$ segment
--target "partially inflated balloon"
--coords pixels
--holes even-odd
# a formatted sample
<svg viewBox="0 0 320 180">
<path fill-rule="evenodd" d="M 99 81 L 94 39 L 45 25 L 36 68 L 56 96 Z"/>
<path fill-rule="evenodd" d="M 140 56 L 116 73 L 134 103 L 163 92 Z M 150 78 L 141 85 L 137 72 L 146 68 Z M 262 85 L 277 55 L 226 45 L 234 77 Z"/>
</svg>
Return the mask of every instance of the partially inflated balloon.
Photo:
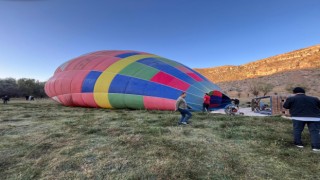
<svg viewBox="0 0 320 180">
<path fill-rule="evenodd" d="M 187 93 L 186 102 L 195 110 L 202 110 L 203 97 L 205 93 L 214 92 L 212 98 L 219 97 L 218 100 L 211 100 L 214 105 L 209 106 L 212 108 L 222 108 L 230 102 L 229 98 L 221 93 L 221 89 L 203 76 L 195 71 L 177 62 L 151 54 L 134 51 L 98 51 L 81 56 L 71 60 L 58 67 L 53 76 L 47 82 L 45 86 L 45 91 L 48 96 L 60 103 L 67 106 L 97 107 L 106 108 L 122 108 L 139 109 L 162 110 L 174 110 L 176 100 L 183 91 Z"/>
</svg>

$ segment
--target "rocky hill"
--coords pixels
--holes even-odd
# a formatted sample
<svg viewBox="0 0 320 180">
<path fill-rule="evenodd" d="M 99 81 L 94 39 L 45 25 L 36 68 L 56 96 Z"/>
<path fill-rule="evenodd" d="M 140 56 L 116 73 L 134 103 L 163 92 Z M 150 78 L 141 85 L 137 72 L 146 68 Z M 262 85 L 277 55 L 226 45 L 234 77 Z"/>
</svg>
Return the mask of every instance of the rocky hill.
<svg viewBox="0 0 320 180">
<path fill-rule="evenodd" d="M 316 45 L 314 46 L 298 50 L 283 54 L 260 60 L 250 63 L 238 66 L 225 66 L 210 68 L 194 69 L 199 72 L 215 83 L 242 80 L 251 78 L 255 78 L 263 76 L 267 76 L 283 72 L 293 71 L 305 69 L 309 69 L 320 68 L 320 45 Z"/>
<path fill-rule="evenodd" d="M 320 68 L 315 68 L 317 69 L 312 69 L 296 70 L 278 73 L 272 75 L 266 76 L 260 76 L 260 77 L 234 81 L 222 82 L 217 83 L 222 90 L 231 97 L 246 98 L 252 98 L 253 96 L 250 90 L 250 86 L 261 82 L 271 84 L 273 87 L 271 91 L 266 95 L 283 95 L 290 94 L 291 90 L 289 89 L 296 86 L 301 86 L 306 88 L 308 94 L 314 96 L 320 97 Z M 262 96 L 262 92 L 258 95 Z"/>
<path fill-rule="evenodd" d="M 224 66 L 212 68 L 194 69 L 205 76 L 210 80 L 220 86 L 224 91 L 227 94 L 231 97 L 237 97 L 243 99 L 249 99 L 253 97 L 252 93 L 250 91 L 250 86 L 261 82 L 273 85 L 273 89 L 266 95 L 285 94 L 290 94 L 289 88 L 295 86 L 302 86 L 307 88 L 307 94 L 320 97 L 320 45 L 310 47 L 306 48 L 283 54 L 260 60 L 239 66 Z"/>
</svg>

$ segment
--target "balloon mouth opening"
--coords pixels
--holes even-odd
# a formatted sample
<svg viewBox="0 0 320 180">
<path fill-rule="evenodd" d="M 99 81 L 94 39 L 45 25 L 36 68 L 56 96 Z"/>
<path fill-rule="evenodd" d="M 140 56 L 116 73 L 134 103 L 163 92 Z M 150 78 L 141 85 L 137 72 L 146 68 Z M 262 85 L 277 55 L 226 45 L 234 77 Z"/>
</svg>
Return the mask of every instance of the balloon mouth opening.
<svg viewBox="0 0 320 180">
<path fill-rule="evenodd" d="M 231 104 L 231 99 L 227 96 L 221 92 L 219 91 L 213 90 L 215 91 L 211 91 L 207 94 L 210 96 L 210 102 L 209 109 L 213 110 L 216 109 L 223 108 L 228 105 Z"/>
</svg>

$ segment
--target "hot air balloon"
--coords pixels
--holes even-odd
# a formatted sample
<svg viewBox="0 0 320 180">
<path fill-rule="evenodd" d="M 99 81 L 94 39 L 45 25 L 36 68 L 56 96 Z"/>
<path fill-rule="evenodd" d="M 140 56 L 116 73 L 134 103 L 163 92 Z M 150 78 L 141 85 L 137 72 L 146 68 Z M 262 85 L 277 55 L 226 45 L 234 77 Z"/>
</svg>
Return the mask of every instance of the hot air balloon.
<svg viewBox="0 0 320 180">
<path fill-rule="evenodd" d="M 51 78 L 45 83 L 45 91 L 48 96 L 54 100 L 66 106 L 76 106 L 102 108 L 114 108 L 118 109 L 122 108 L 137 109 L 162 110 L 174 110 L 176 100 L 183 91 L 187 93 L 186 100 L 193 110 L 198 111 L 202 109 L 203 95 L 210 92 L 212 98 L 210 108 L 222 108 L 230 103 L 230 99 L 222 93 L 220 88 L 211 82 L 202 75 L 178 62 L 155 55 L 147 53 L 127 50 L 123 51 L 115 50 L 104 50 L 86 54 L 68 61 L 58 67 Z"/>
</svg>

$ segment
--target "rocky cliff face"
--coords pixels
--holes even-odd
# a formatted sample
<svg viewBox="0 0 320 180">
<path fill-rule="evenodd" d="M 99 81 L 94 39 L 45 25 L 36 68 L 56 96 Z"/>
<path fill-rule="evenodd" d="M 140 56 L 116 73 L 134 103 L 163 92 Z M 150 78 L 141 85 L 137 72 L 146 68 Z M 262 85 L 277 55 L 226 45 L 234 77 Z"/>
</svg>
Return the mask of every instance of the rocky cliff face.
<svg viewBox="0 0 320 180">
<path fill-rule="evenodd" d="M 194 69 L 205 76 L 210 80 L 215 83 L 241 80 L 260 77 L 265 76 L 269 76 L 273 74 L 285 72 L 289 71 L 293 71 L 305 69 L 311 69 L 320 68 L 320 45 L 314 46 L 302 49 L 279 55 L 264 59 L 254 62 L 239 66 L 224 66 L 212 68 Z"/>
<path fill-rule="evenodd" d="M 308 95 L 320 97 L 320 68 L 315 68 L 313 69 L 295 70 L 277 73 L 272 75 L 264 76 L 260 76 L 260 77 L 234 81 L 222 82 L 216 83 L 225 93 L 232 97 L 236 97 L 241 96 L 241 98 L 250 97 L 250 98 L 254 97 L 250 91 L 250 85 L 255 84 L 261 82 L 273 85 L 275 87 L 266 95 L 273 95 L 277 94 L 280 95 L 284 95 L 291 94 L 291 90 L 287 88 L 292 87 L 298 86 L 305 87 Z M 259 94 L 262 95 L 262 93 Z"/>
</svg>

